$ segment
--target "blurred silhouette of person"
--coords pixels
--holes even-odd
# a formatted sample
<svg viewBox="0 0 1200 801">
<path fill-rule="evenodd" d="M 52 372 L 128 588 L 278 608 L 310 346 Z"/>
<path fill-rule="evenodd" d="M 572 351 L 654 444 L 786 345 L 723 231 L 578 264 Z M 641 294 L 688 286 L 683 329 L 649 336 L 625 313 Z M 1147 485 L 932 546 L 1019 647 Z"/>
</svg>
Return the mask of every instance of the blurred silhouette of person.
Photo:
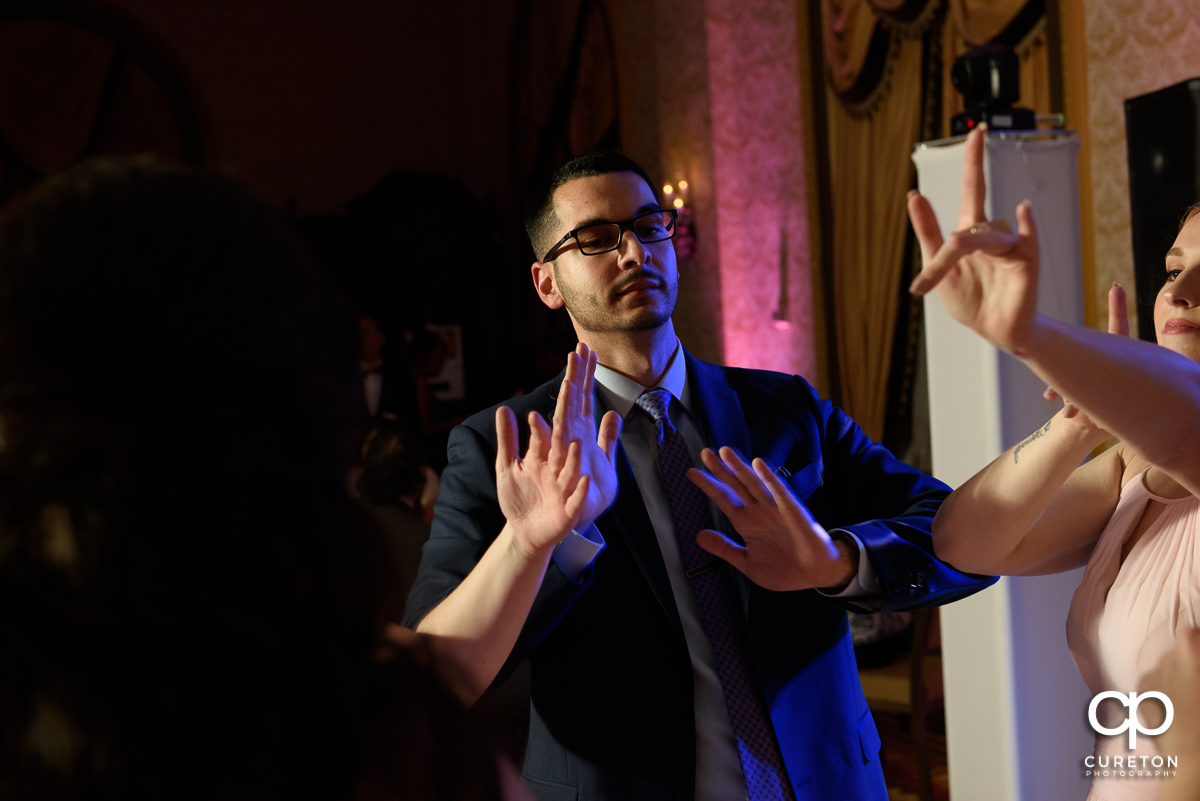
<svg viewBox="0 0 1200 801">
<path fill-rule="evenodd" d="M 437 495 L 438 475 L 427 465 L 427 455 L 415 421 L 389 418 L 378 419 L 367 436 L 363 448 L 363 463 L 356 480 L 356 489 L 359 497 L 374 505 L 393 506 L 408 511 L 427 525 L 432 517 L 432 507 Z"/>
<path fill-rule="evenodd" d="M 0 797 L 49 799 L 489 799 L 524 796 L 512 773 L 466 724 L 462 708 L 432 675 L 421 642 L 386 623 L 383 600 L 394 575 L 379 531 L 344 490 L 361 441 L 354 317 L 286 230 L 243 191 L 221 176 L 141 162 L 84 164 L 50 180 L 0 220 L 0 606 Z"/>
<path fill-rule="evenodd" d="M 422 547 L 427 538 L 438 486 L 438 476 L 426 463 L 415 421 L 380 418 L 368 434 L 363 449 L 362 465 L 358 468 L 354 485 L 357 496 L 371 506 L 382 518 L 398 578 L 388 589 L 385 610 L 387 619 L 398 623 L 401 619 L 405 601 L 415 577 Z"/>
<path fill-rule="evenodd" d="M 383 363 L 382 348 L 387 338 L 380 328 L 375 317 L 367 313 L 360 313 L 358 317 L 361 350 L 360 363 L 364 385 L 364 396 L 369 417 L 375 417 L 379 409 L 379 403 L 383 385 L 382 376 Z"/>
<path fill-rule="evenodd" d="M 405 370 L 399 369 L 385 358 L 388 352 L 387 343 L 388 338 L 376 315 L 369 312 L 359 312 L 358 317 L 360 340 L 360 366 L 363 383 L 363 392 L 368 419 L 410 417 L 415 408 L 409 398 L 411 388 Z"/>
<path fill-rule="evenodd" d="M 438 472 L 445 467 L 446 460 L 445 454 L 449 432 L 465 418 L 461 415 L 446 418 L 442 414 L 435 396 L 433 380 L 442 373 L 450 354 L 446 341 L 441 335 L 426 328 L 418 328 L 414 332 L 406 350 L 405 364 L 409 383 L 409 404 L 405 409 L 410 409 L 420 427 L 420 433 L 425 441 L 430 463 Z"/>
</svg>

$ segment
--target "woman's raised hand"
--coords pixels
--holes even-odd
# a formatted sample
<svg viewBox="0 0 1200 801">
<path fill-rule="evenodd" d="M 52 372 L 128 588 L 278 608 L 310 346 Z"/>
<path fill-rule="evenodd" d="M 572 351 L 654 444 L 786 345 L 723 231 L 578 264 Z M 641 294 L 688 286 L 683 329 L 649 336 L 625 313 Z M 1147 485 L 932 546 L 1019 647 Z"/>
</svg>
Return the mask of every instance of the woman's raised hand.
<svg viewBox="0 0 1200 801">
<path fill-rule="evenodd" d="M 935 289 L 951 316 L 1000 348 L 1019 354 L 1032 331 L 1031 324 L 1035 313 L 1038 269 L 1038 251 L 1036 227 L 1029 201 L 1022 202 L 1016 209 L 1018 230 L 1014 235 L 1004 220 L 988 221 L 985 212 L 986 184 L 983 171 L 984 133 L 982 128 L 971 132 L 966 139 L 961 210 L 957 230 L 944 238 L 928 200 L 915 191 L 910 192 L 907 204 L 909 216 L 921 248 L 924 266 L 909 289 L 919 297 Z"/>
</svg>

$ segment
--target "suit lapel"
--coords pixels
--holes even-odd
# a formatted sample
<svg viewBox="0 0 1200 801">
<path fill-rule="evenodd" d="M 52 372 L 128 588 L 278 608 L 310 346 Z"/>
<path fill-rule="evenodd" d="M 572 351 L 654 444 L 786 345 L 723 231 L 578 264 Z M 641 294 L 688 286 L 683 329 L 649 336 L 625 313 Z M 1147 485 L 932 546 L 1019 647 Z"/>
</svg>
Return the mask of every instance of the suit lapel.
<svg viewBox="0 0 1200 801">
<path fill-rule="evenodd" d="M 745 456 L 749 456 L 749 437 L 741 404 L 737 394 L 730 388 L 720 367 L 696 360 L 685 351 L 690 393 L 696 408 L 692 411 L 705 428 L 706 440 L 713 449 L 723 446 L 733 447 Z"/>
</svg>

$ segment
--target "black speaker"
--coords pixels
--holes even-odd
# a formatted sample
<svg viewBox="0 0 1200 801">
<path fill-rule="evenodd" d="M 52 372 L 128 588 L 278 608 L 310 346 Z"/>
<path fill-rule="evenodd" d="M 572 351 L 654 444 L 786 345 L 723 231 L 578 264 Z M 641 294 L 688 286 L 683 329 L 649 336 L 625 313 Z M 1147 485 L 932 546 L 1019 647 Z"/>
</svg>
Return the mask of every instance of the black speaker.
<svg viewBox="0 0 1200 801">
<path fill-rule="evenodd" d="M 1164 280 L 1164 259 L 1176 236 L 1185 207 L 1200 200 L 1200 77 L 1124 101 L 1129 175 L 1132 239 L 1139 318 L 1138 332 L 1139 338 L 1155 341 L 1152 311 L 1154 299 Z"/>
</svg>

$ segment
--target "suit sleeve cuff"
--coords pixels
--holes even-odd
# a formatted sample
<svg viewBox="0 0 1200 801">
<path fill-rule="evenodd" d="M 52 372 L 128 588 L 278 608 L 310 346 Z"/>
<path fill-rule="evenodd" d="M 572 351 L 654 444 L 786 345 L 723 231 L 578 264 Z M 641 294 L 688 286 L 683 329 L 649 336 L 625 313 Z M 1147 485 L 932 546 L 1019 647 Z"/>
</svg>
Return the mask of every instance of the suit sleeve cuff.
<svg viewBox="0 0 1200 801">
<path fill-rule="evenodd" d="M 852 532 L 844 529 L 834 529 L 829 532 L 831 537 L 845 541 L 853 547 L 857 547 L 859 556 L 857 573 L 841 591 L 835 593 L 817 590 L 828 597 L 844 599 L 853 599 L 880 595 L 880 585 L 862 540 Z"/>
<path fill-rule="evenodd" d="M 572 530 L 553 552 L 552 559 L 554 563 L 567 579 L 575 583 L 581 582 L 598 556 L 606 547 L 606 542 L 593 521 L 580 531 Z"/>
</svg>

